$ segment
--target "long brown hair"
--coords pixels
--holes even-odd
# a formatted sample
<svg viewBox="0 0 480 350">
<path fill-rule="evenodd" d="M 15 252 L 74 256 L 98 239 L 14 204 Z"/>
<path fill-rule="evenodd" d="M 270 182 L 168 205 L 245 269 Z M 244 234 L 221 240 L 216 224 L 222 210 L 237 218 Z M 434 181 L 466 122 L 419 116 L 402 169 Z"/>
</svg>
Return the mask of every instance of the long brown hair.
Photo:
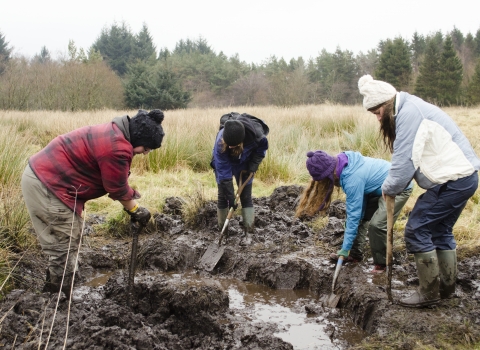
<svg viewBox="0 0 480 350">
<path fill-rule="evenodd" d="M 229 148 L 229 147 L 224 141 L 222 137 L 221 142 L 222 149 L 221 152 L 223 153 L 227 151 L 229 151 L 229 154 L 234 157 L 239 157 L 241 153 L 242 155 L 243 149 L 243 142 L 233 148 Z"/>
<path fill-rule="evenodd" d="M 309 216 L 313 216 L 319 212 L 324 213 L 329 209 L 331 201 L 331 197 L 333 192 L 332 187 L 333 186 L 331 178 L 326 178 L 320 181 L 316 181 L 312 179 L 308 187 L 304 190 L 299 204 L 296 210 L 295 216 L 298 217 Z M 322 203 L 324 204 L 321 209 Z"/>
<path fill-rule="evenodd" d="M 384 146 L 393 153 L 393 144 L 395 140 L 396 136 L 395 125 L 395 120 L 393 116 L 394 115 L 395 101 L 395 95 L 393 98 L 377 106 L 367 109 L 371 112 L 375 112 L 378 109 L 383 106 L 385 107 L 384 111 L 384 115 L 380 121 L 380 131 L 383 137 Z"/>
</svg>

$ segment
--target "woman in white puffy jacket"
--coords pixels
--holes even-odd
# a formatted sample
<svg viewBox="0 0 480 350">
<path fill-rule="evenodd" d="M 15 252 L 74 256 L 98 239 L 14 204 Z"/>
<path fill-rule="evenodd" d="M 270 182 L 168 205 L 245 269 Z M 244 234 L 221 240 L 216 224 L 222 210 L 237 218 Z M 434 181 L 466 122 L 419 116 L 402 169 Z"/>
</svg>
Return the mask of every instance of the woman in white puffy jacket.
<svg viewBox="0 0 480 350">
<path fill-rule="evenodd" d="M 385 144 L 392 152 L 391 169 L 382 186 L 383 196 L 394 196 L 401 192 L 413 178 L 426 192 L 419 197 L 409 217 L 405 230 L 405 239 L 407 251 L 414 254 L 419 278 L 419 287 L 416 292 L 400 301 L 401 305 L 411 307 L 421 307 L 433 304 L 442 299 L 452 297 L 455 291 L 456 269 L 456 242 L 453 235 L 453 227 L 470 197 L 474 194 L 478 186 L 478 171 L 480 167 L 480 161 L 468 140 L 451 118 L 439 108 L 417 97 L 404 92 L 399 92 L 389 83 L 373 79 L 370 75 L 364 75 L 358 82 L 359 91 L 364 97 L 363 106 L 377 117 Z"/>
</svg>

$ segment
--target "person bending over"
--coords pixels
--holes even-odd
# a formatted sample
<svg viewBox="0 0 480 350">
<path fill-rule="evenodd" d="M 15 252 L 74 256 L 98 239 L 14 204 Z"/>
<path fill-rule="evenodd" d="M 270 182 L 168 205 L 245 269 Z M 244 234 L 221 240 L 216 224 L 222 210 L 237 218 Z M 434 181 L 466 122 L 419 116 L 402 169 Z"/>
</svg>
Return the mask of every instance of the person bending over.
<svg viewBox="0 0 480 350">
<path fill-rule="evenodd" d="M 236 179 L 238 186 L 241 174 L 244 170 L 242 181 L 246 180 L 251 173 L 255 173 L 266 154 L 268 147 L 268 138 L 269 128 L 263 121 L 246 113 L 240 114 L 233 112 L 222 116 L 221 122 L 226 119 L 224 125 L 219 131 L 215 140 L 211 165 L 214 170 L 218 189 L 217 215 L 219 228 L 222 228 L 228 214 L 229 208 L 234 207 L 236 210 L 235 195 L 232 177 Z M 251 243 L 250 233 L 254 233 L 254 209 L 252 199 L 252 191 L 253 177 L 244 188 L 240 196 L 243 224 L 245 234 L 240 244 L 247 245 Z"/>
<path fill-rule="evenodd" d="M 147 209 L 138 205 L 136 200 L 140 198 L 140 194 L 128 185 L 128 180 L 132 159 L 137 154 L 147 154 L 151 151 L 160 147 L 165 134 L 161 125 L 165 114 L 157 109 L 149 112 L 140 109 L 132 119 L 127 115 L 115 118 L 110 122 L 98 125 L 86 126 L 56 137 L 44 148 L 30 158 L 22 176 L 21 185 L 25 203 L 34 227 L 36 236 L 44 253 L 49 256 L 46 280 L 44 287 L 45 292 L 59 292 L 65 268 L 65 275 L 62 290 L 69 297 L 73 275 L 83 221 L 82 214 L 85 202 L 108 194 L 111 199 L 119 201 L 133 220 L 145 226 L 151 216 Z"/>
<path fill-rule="evenodd" d="M 363 259 L 363 250 L 368 232 L 369 241 L 374 264 L 373 272 L 381 272 L 385 270 L 386 260 L 387 214 L 385 201 L 382 197 L 381 187 L 390 170 L 390 163 L 384 160 L 367 157 L 358 152 L 348 151 L 332 156 L 323 151 L 319 150 L 314 152 L 308 152 L 306 166 L 312 178 L 310 184 L 305 190 L 296 212 L 297 218 L 305 215 L 312 216 L 320 211 L 324 212 L 329 208 L 334 186 L 341 187 L 346 195 L 346 218 L 344 238 L 342 247 L 336 254 L 332 254 L 331 258 L 336 260 L 340 254 L 347 261 L 359 262 Z M 394 215 L 395 221 L 412 192 L 413 184 L 408 182 L 403 191 L 395 198 Z"/>
<path fill-rule="evenodd" d="M 380 131 L 386 146 L 392 151 L 391 169 L 382 186 L 383 196 L 397 196 L 413 178 L 426 192 L 419 196 L 409 216 L 405 229 L 405 240 L 407 252 L 414 255 L 420 287 L 410 296 L 400 300 L 401 305 L 409 307 L 421 307 L 437 303 L 440 298 L 448 298 L 454 295 L 457 270 L 456 243 L 453 233 L 453 227 L 469 199 L 475 192 L 478 186 L 478 173 L 480 162 L 468 140 L 455 123 L 444 111 L 418 97 L 405 92 L 399 92 L 389 83 L 374 79 L 368 74 L 358 80 L 359 91 L 364 97 L 363 106 L 374 115 L 380 123 Z"/>
</svg>

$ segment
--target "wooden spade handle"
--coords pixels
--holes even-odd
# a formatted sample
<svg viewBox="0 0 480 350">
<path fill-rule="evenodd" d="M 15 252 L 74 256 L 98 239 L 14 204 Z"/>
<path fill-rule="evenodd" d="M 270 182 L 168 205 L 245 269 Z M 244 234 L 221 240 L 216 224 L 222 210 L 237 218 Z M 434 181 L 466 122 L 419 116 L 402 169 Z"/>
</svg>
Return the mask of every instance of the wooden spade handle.
<svg viewBox="0 0 480 350">
<path fill-rule="evenodd" d="M 392 269 L 393 251 L 393 234 L 394 216 L 394 212 L 395 198 L 387 195 L 386 198 L 387 220 L 387 248 L 386 253 L 387 287 L 387 291 L 388 299 L 393 303 L 393 298 L 391 292 Z"/>
</svg>

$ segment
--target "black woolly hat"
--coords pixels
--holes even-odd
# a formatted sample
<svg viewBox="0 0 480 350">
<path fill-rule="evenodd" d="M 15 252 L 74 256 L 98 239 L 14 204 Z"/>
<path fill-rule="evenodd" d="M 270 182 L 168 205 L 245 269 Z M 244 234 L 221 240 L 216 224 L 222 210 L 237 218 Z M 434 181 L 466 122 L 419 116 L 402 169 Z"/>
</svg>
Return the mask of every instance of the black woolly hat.
<svg viewBox="0 0 480 350">
<path fill-rule="evenodd" d="M 245 137 L 245 128 L 242 122 L 235 120 L 229 120 L 225 122 L 223 135 L 223 139 L 225 143 L 229 146 L 236 146 L 243 142 Z"/>
<path fill-rule="evenodd" d="M 164 115 L 162 111 L 158 109 L 154 109 L 149 112 L 145 110 L 139 110 L 135 116 L 131 118 L 129 123 L 130 141 L 133 147 L 144 146 L 145 148 L 154 149 L 160 148 L 163 138 L 165 134 L 161 125 L 161 124 L 164 119 Z"/>
</svg>

